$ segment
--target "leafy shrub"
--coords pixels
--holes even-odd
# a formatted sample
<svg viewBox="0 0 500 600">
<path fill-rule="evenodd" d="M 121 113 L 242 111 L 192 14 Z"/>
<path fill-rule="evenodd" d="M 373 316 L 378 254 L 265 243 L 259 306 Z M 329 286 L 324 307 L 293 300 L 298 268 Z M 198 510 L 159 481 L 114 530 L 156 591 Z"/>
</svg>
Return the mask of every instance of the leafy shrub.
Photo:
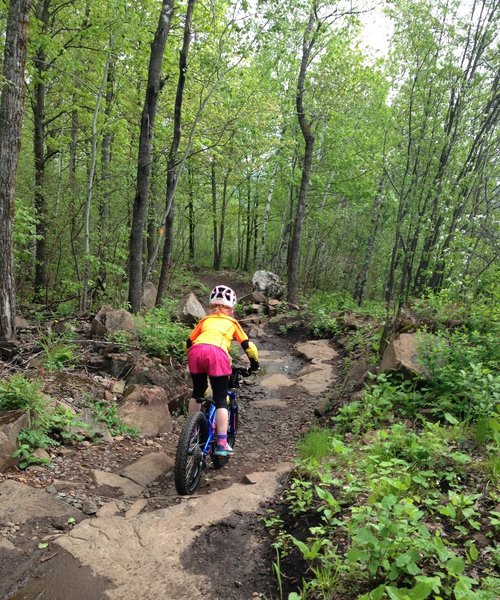
<svg viewBox="0 0 500 600">
<path fill-rule="evenodd" d="M 40 382 L 36 380 L 29 380 L 21 375 L 15 375 L 8 380 L 0 381 L 0 410 L 12 410 L 16 409 L 29 410 L 31 414 L 31 428 L 21 430 L 18 437 L 19 447 L 13 455 L 21 458 L 20 467 L 24 468 L 30 464 L 38 462 L 47 462 L 32 455 L 37 448 L 46 448 L 50 445 L 58 446 L 61 441 L 69 441 L 82 439 L 80 435 L 75 432 L 74 427 L 85 427 L 69 409 L 62 406 L 51 406 L 42 393 Z"/>
<path fill-rule="evenodd" d="M 172 321 L 172 317 L 174 306 L 173 302 L 167 302 L 165 306 L 151 310 L 144 316 L 144 321 L 139 327 L 138 335 L 140 344 L 145 351 L 155 356 L 162 358 L 172 356 L 181 361 L 184 357 L 183 344 L 191 331 L 183 325 Z"/>
<path fill-rule="evenodd" d="M 134 337 L 132 333 L 125 331 L 116 331 L 107 337 L 108 341 L 110 341 L 116 344 L 121 352 L 126 352 L 130 350 L 133 346 L 133 341 Z"/>
<path fill-rule="evenodd" d="M 312 459 L 318 462 L 330 455 L 331 449 L 330 444 L 331 432 L 327 429 L 313 429 L 304 436 L 299 442 L 297 448 L 301 460 L 306 461 Z"/>
<path fill-rule="evenodd" d="M 114 403 L 100 401 L 98 402 L 90 403 L 89 406 L 95 414 L 98 421 L 105 424 L 112 436 L 127 434 L 131 436 L 137 436 L 139 432 L 137 428 L 129 426 L 121 421 L 118 415 L 118 406 Z"/>
<path fill-rule="evenodd" d="M 66 368 L 74 368 L 76 360 L 75 353 L 76 347 L 73 341 L 74 337 L 72 333 L 67 330 L 63 334 L 59 334 L 52 330 L 50 330 L 40 338 L 39 342 L 43 350 L 42 358 L 44 367 L 50 371 L 57 371 Z"/>
<path fill-rule="evenodd" d="M 308 309 L 312 314 L 321 310 L 328 313 L 336 312 L 344 310 L 355 310 L 359 309 L 354 299 L 346 294 L 321 291 L 317 291 L 311 298 L 308 304 Z"/>
<path fill-rule="evenodd" d="M 333 338 L 337 334 L 339 329 L 337 319 L 328 315 L 325 310 L 319 309 L 312 317 L 311 329 L 314 335 L 321 338 Z"/>
<path fill-rule="evenodd" d="M 30 410 L 39 413 L 43 410 L 45 404 L 41 390 L 41 386 L 39 380 L 29 380 L 20 374 L 16 374 L 9 379 L 0 381 L 0 410 L 4 411 L 20 409 L 25 410 Z"/>
<path fill-rule="evenodd" d="M 169 288 L 168 292 L 170 297 L 175 300 L 191 292 L 195 292 L 200 298 L 202 302 L 204 298 L 208 298 L 209 291 L 205 285 L 199 282 L 191 271 L 178 267 L 171 270 L 169 281 Z"/>
</svg>

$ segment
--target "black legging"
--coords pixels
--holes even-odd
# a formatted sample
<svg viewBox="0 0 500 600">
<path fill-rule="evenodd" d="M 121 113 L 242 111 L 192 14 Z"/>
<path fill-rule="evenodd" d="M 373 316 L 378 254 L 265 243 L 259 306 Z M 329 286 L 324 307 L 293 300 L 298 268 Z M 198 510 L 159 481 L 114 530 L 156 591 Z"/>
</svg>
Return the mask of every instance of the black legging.
<svg viewBox="0 0 500 600">
<path fill-rule="evenodd" d="M 210 376 L 210 384 L 212 388 L 214 401 L 217 408 L 227 408 L 227 399 L 229 376 L 215 376 L 217 377 Z M 208 379 L 207 374 L 192 374 L 191 375 L 193 383 L 193 390 L 192 397 L 198 399 L 203 398 L 208 386 Z"/>
</svg>

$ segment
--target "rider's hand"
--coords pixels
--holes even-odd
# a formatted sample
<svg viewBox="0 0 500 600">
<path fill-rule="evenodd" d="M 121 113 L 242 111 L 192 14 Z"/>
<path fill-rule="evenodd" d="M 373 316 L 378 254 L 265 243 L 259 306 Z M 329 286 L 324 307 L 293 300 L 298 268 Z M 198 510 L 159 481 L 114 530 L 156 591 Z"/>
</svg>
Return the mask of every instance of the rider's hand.
<svg viewBox="0 0 500 600">
<path fill-rule="evenodd" d="M 250 358 L 250 370 L 253 371 L 258 371 L 260 367 L 259 361 L 254 359 Z"/>
<path fill-rule="evenodd" d="M 258 351 L 256 345 L 252 342 L 248 342 L 248 346 L 246 347 L 245 351 L 250 361 L 254 360 L 258 363 L 259 358 L 258 353 Z"/>
</svg>

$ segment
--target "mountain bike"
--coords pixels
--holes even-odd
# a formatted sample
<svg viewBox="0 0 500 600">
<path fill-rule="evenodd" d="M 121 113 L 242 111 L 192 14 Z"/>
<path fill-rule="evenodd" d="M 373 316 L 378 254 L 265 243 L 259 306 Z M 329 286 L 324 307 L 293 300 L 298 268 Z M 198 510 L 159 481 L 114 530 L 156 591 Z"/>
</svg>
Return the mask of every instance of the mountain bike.
<svg viewBox="0 0 500 600">
<path fill-rule="evenodd" d="M 190 414 L 182 429 L 177 447 L 175 463 L 175 484 L 177 492 L 181 495 L 189 495 L 194 493 L 200 481 L 203 469 L 207 466 L 210 459 L 214 468 L 219 469 L 227 464 L 229 457 L 214 456 L 216 440 L 216 407 L 212 398 L 208 397 L 201 401 L 201 410 Z M 229 387 L 227 399 L 229 416 L 229 422 L 227 436 L 228 444 L 234 447 L 238 425 L 238 407 L 235 390 L 240 385 L 240 377 L 247 377 L 253 372 L 248 369 L 234 367 L 229 378 Z"/>
</svg>

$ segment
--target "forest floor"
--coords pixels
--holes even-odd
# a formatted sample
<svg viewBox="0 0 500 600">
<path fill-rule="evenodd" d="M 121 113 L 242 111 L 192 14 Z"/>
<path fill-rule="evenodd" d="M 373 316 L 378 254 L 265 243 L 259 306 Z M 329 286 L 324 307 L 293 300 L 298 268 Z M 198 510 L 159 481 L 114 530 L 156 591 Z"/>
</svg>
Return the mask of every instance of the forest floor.
<svg viewBox="0 0 500 600">
<path fill-rule="evenodd" d="M 64 447 L 54 450 L 50 465 L 30 467 L 24 471 L 13 469 L 0 476 L 0 483 L 13 480 L 40 491 L 50 486 L 54 480 L 75 482 L 80 492 L 59 491 L 56 499 L 64 502 L 72 494 L 84 497 L 99 509 L 98 515 L 89 517 L 68 504 L 68 515 L 43 517 L 35 513 L 26 518 L 0 522 L 0 596 L 6 600 L 89 600 L 105 598 L 177 600 L 199 598 L 223 599 L 278 598 L 279 594 L 272 567 L 275 556 L 271 539 L 263 522 L 268 510 L 279 505 L 281 491 L 292 468 L 298 439 L 309 427 L 319 398 L 294 382 L 295 375 L 305 363 L 294 355 L 293 346 L 298 340 L 279 335 L 270 325 L 266 325 L 258 342 L 262 369 L 242 386 L 239 392 L 240 421 L 235 454 L 222 470 L 205 470 L 195 496 L 187 499 L 177 495 L 171 468 L 146 487 L 136 500 L 142 502 L 140 513 L 124 519 L 132 502 L 121 504 L 115 488 L 97 485 L 92 475 L 94 469 L 114 474 L 148 453 L 164 453 L 173 460 L 184 416 L 175 418 L 173 432 L 154 437 L 118 436 L 108 443 L 92 444 L 84 442 L 68 450 Z M 239 287 L 238 294 L 246 293 L 243 285 Z"/>
</svg>

